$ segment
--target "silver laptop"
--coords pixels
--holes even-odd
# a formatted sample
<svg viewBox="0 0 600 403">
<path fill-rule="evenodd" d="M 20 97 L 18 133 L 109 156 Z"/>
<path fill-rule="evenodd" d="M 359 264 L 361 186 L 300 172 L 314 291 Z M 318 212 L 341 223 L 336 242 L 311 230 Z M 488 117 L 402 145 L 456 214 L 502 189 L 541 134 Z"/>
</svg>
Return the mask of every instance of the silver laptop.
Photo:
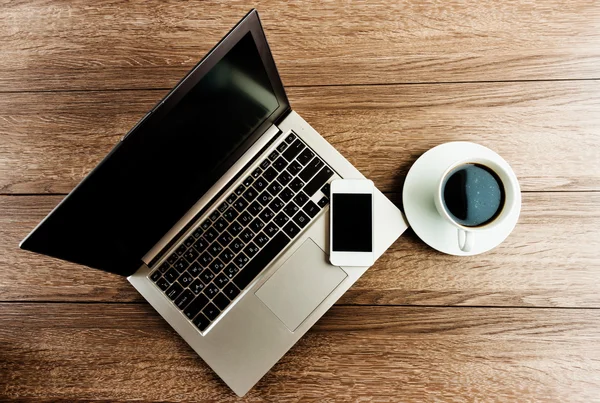
<svg viewBox="0 0 600 403">
<path fill-rule="evenodd" d="M 329 183 L 336 178 L 360 178 L 364 177 L 306 122 L 291 109 L 260 24 L 257 12 L 253 10 L 163 99 L 117 145 L 95 169 L 29 234 L 20 247 L 124 276 L 239 397 L 245 394 L 296 342 L 368 268 L 364 267 L 335 267 L 328 262 L 328 229 Z M 374 192 L 374 252 L 378 258 L 407 227 L 401 212 L 378 191 Z"/>
</svg>

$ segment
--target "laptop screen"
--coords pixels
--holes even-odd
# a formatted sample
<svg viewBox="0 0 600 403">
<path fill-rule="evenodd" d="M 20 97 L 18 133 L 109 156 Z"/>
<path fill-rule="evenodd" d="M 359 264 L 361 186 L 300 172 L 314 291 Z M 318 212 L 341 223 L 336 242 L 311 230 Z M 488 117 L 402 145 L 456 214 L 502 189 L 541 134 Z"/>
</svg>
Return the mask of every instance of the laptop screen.
<svg viewBox="0 0 600 403">
<path fill-rule="evenodd" d="M 206 72 L 192 88 L 175 102 L 167 97 L 168 108 L 160 108 L 124 140 L 35 231 L 23 244 L 24 248 L 121 274 L 129 274 L 141 264 L 141 258 L 198 200 L 257 138 L 255 130 L 269 119 L 280 106 L 277 96 L 251 31 L 246 34 Z"/>
</svg>

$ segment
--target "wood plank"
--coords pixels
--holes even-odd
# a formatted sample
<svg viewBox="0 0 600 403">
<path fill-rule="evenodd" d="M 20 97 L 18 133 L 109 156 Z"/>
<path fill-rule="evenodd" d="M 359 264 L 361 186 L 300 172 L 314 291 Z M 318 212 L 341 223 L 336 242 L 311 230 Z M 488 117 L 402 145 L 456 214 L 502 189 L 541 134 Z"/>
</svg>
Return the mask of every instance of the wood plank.
<svg viewBox="0 0 600 403">
<path fill-rule="evenodd" d="M 497 150 L 513 167 L 525 191 L 554 190 L 600 190 L 600 81 L 577 82 L 480 83 L 466 84 L 294 88 L 289 93 L 293 107 L 345 156 L 383 191 L 398 192 L 411 164 L 425 151 L 441 143 L 458 140 L 473 141 Z M 0 193 L 67 193 L 90 171 L 119 140 L 167 91 L 129 91 L 3 94 L 0 105 Z"/>
<path fill-rule="evenodd" d="M 143 400 L 148 401 L 313 401 L 326 402 L 343 400 L 386 401 L 392 396 L 403 401 L 447 400 L 452 401 L 594 401 L 600 394 L 600 329 L 597 325 L 600 315 L 596 310 L 437 308 L 363 307 L 334 307 L 258 384 L 244 399 L 238 399 L 149 306 L 113 304 L 0 304 L 0 341 L 2 345 L 0 365 L 0 399 L 6 401 L 108 400 L 113 401 Z"/>
<path fill-rule="evenodd" d="M 523 210 L 517 227 L 504 243 L 492 251 L 478 256 L 463 258 L 445 255 L 435 251 L 424 244 L 410 231 L 399 239 L 353 287 L 338 301 L 344 304 L 514 306 L 549 307 L 600 307 L 600 262 L 597 257 L 600 246 L 600 193 L 523 193 Z M 56 196 L 2 196 L 0 200 L 0 250 L 6 251 L 0 257 L 0 301 L 142 301 L 140 297 L 124 278 L 38 255 L 17 249 L 18 242 L 62 199 Z M 398 204 L 399 194 L 391 197 Z"/>
<path fill-rule="evenodd" d="M 134 2 L 104 0 L 91 4 L 83 0 L 65 2 L 38 1 L 3 1 L 0 25 L 0 91 L 75 89 L 166 88 L 173 86 L 253 5 L 259 9 L 267 35 L 284 82 L 288 85 L 312 85 L 386 83 L 599 78 L 600 48 L 600 7 L 596 2 L 570 2 L 568 8 L 559 0 L 514 3 L 483 0 L 476 3 L 454 0 L 423 3 L 417 0 L 398 2 L 348 2 L 340 0 L 328 2 L 246 1 L 199 1 L 182 3 L 174 0 Z"/>
</svg>

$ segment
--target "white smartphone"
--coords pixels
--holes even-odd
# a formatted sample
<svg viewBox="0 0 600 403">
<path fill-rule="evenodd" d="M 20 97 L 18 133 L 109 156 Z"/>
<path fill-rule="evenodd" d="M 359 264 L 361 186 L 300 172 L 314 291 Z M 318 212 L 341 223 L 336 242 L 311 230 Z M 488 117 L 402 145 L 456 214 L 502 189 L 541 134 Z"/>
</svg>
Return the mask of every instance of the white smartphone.
<svg viewBox="0 0 600 403">
<path fill-rule="evenodd" d="M 364 179 L 340 179 L 331 182 L 330 189 L 330 262 L 336 266 L 370 266 L 374 264 L 373 241 L 373 192 L 374 186 L 372 181 Z"/>
</svg>

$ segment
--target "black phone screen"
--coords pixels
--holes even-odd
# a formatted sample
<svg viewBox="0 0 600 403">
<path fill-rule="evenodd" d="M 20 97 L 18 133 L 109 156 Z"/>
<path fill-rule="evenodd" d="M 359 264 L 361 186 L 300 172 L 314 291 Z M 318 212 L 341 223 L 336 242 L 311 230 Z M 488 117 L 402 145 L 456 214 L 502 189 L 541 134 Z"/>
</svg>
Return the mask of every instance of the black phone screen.
<svg viewBox="0 0 600 403">
<path fill-rule="evenodd" d="M 372 252 L 372 194 L 340 193 L 333 193 L 332 198 L 332 250 L 338 252 Z"/>
</svg>

